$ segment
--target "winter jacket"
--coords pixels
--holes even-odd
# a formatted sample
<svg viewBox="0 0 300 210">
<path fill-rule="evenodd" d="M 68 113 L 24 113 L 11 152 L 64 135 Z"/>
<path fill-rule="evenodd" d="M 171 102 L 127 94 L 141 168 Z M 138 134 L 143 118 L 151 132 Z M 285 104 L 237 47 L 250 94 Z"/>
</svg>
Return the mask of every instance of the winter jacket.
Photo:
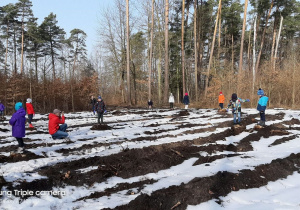
<svg viewBox="0 0 300 210">
<path fill-rule="evenodd" d="M 185 95 L 183 99 L 183 103 L 186 105 L 188 105 L 190 103 L 189 100 L 189 96 L 187 95 Z"/>
<path fill-rule="evenodd" d="M 225 97 L 222 93 L 221 96 L 220 94 L 218 99 L 219 103 L 224 103 L 225 101 Z"/>
<path fill-rule="evenodd" d="M 150 99 L 148 102 L 148 106 L 153 106 L 153 103 Z"/>
<path fill-rule="evenodd" d="M 59 130 L 59 124 L 64 124 L 65 122 L 65 118 L 64 116 L 60 117 L 52 113 L 50 113 L 49 116 L 49 125 L 48 123 L 49 134 L 53 135 L 54 134 Z"/>
<path fill-rule="evenodd" d="M 97 102 L 96 98 L 94 98 L 90 100 L 90 103 L 93 107 Z"/>
<path fill-rule="evenodd" d="M 267 104 L 268 100 L 268 97 L 267 96 L 263 96 L 259 99 L 257 107 L 258 112 L 259 111 L 265 111 L 266 109 Z"/>
<path fill-rule="evenodd" d="M 24 109 L 23 108 L 19 108 L 12 116 L 12 117 L 9 122 L 12 127 L 12 136 L 17 138 L 21 138 L 25 137 L 25 127 L 26 119 L 25 117 L 26 113 Z"/>
<path fill-rule="evenodd" d="M 172 95 L 170 95 L 169 99 L 169 103 L 174 103 L 175 101 L 174 96 Z"/>
<path fill-rule="evenodd" d="M 250 101 L 247 99 L 236 98 L 238 99 L 234 102 L 233 100 L 230 100 L 228 105 L 227 108 L 232 107 L 232 113 L 242 112 L 241 111 L 241 103 Z"/>
<path fill-rule="evenodd" d="M 103 113 L 106 109 L 106 108 L 105 104 L 103 100 L 99 101 L 98 101 L 95 106 L 95 111 L 97 111 L 99 113 Z"/>
<path fill-rule="evenodd" d="M 27 101 L 26 106 L 27 113 L 28 115 L 31 114 L 35 114 L 34 109 L 32 103 L 28 103 Z"/>
<path fill-rule="evenodd" d="M 0 105 L 0 111 L 4 111 L 5 107 L 1 102 Z"/>
</svg>

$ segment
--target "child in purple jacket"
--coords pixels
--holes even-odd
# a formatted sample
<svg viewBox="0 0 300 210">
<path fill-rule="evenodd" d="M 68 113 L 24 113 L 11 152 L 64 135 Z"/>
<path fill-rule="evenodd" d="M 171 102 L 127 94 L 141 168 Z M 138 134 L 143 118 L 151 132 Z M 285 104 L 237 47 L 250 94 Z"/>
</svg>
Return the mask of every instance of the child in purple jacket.
<svg viewBox="0 0 300 210">
<path fill-rule="evenodd" d="M 9 122 L 12 126 L 12 136 L 15 137 L 18 142 L 18 148 L 17 153 L 20 153 L 24 151 L 24 146 L 23 137 L 25 137 L 25 129 L 26 117 L 25 119 L 26 112 L 22 106 L 22 104 L 21 102 L 17 102 L 15 106 L 15 108 L 16 112 L 12 115 L 12 117 Z"/>
<path fill-rule="evenodd" d="M 1 102 L 0 100 L 0 117 L 4 117 L 4 113 L 5 107 Z"/>
</svg>

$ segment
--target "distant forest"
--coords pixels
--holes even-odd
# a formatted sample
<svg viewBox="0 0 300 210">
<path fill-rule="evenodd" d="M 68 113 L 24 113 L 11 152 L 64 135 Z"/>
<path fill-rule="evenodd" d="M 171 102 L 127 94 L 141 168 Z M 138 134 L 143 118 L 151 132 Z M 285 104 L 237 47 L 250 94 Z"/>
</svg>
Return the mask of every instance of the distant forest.
<svg viewBox="0 0 300 210">
<path fill-rule="evenodd" d="M 152 99 L 155 107 L 163 107 L 167 105 L 170 92 L 175 96 L 176 103 L 181 103 L 184 93 L 189 92 L 191 107 L 204 108 L 218 108 L 218 95 L 221 90 L 228 101 L 233 93 L 237 93 L 240 98 L 250 98 L 249 107 L 255 107 L 257 100 L 257 89 L 262 88 L 269 98 L 269 107 L 300 108 L 300 67 L 299 63 L 300 53 L 300 2 L 295 0 L 154 0 L 132 1 L 114 0 L 110 7 L 102 9 L 99 13 L 99 27 L 97 31 L 99 40 L 97 47 L 88 56 L 85 42 L 88 35 L 82 30 L 75 27 L 67 38 L 65 30 L 59 26 L 55 13 L 50 13 L 39 25 L 32 11 L 32 2 L 28 0 L 20 0 L 15 4 L 8 4 L 0 8 L 0 99 L 7 108 L 6 114 L 13 113 L 14 104 L 19 101 L 24 102 L 31 97 L 36 111 L 46 113 L 56 108 L 69 112 L 90 110 L 89 97 L 101 95 L 107 105 L 130 106 L 139 106 L 146 107 L 147 99 Z"/>
</svg>

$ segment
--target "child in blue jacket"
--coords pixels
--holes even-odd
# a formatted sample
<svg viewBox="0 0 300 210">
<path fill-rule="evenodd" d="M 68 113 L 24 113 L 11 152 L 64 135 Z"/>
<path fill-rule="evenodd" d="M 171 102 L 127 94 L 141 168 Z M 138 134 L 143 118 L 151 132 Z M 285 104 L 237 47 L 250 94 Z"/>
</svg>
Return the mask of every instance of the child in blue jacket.
<svg viewBox="0 0 300 210">
<path fill-rule="evenodd" d="M 265 126 L 265 112 L 268 100 L 268 98 L 264 93 L 264 92 L 260 87 L 257 93 L 257 94 L 259 97 L 260 98 L 258 102 L 257 109 L 260 113 L 260 120 L 258 124 L 262 126 Z"/>
</svg>

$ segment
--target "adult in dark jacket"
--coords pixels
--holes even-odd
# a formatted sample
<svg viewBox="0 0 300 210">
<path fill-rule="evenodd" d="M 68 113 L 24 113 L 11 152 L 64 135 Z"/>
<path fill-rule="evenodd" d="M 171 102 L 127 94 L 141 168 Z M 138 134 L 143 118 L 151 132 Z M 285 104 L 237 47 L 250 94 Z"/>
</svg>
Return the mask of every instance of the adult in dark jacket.
<svg viewBox="0 0 300 210">
<path fill-rule="evenodd" d="M 268 97 L 264 94 L 264 92 L 260 87 L 257 93 L 259 97 L 260 98 L 258 102 L 257 109 L 260 113 L 260 120 L 258 124 L 262 126 L 265 126 L 265 112 L 268 101 Z"/>
<path fill-rule="evenodd" d="M 4 117 L 4 113 L 5 107 L 1 102 L 0 100 L 0 117 Z"/>
<path fill-rule="evenodd" d="M 16 112 L 12 115 L 12 117 L 9 122 L 12 127 L 12 136 L 15 137 L 18 142 L 18 147 L 19 145 L 17 152 L 20 153 L 24 151 L 24 146 L 23 137 L 25 137 L 25 127 L 26 119 L 25 117 L 26 113 L 21 102 L 19 102 L 15 104 L 15 108 Z"/>
<path fill-rule="evenodd" d="M 95 96 L 91 96 L 90 104 L 91 104 L 94 115 L 95 115 L 96 110 L 95 112 L 95 106 L 97 102 L 96 98 L 93 97 Z"/>
<path fill-rule="evenodd" d="M 148 101 L 148 108 L 151 109 L 152 109 L 153 105 L 153 102 L 150 98 Z"/>
<path fill-rule="evenodd" d="M 67 126 L 67 124 L 65 124 L 65 118 L 64 113 L 57 109 L 54 109 L 53 113 L 50 113 L 49 116 L 49 123 L 48 125 L 49 133 L 52 137 L 54 139 L 65 139 L 70 140 L 69 137 L 68 133 L 66 132 Z M 58 125 L 61 124 L 60 126 Z"/>
<path fill-rule="evenodd" d="M 183 102 L 185 106 L 185 109 L 188 109 L 188 106 L 190 102 L 189 99 L 188 93 L 185 93 L 185 95 L 183 99 Z"/>
<path fill-rule="evenodd" d="M 98 100 L 95 106 L 95 109 L 98 115 L 98 124 L 104 123 L 103 122 L 103 115 L 106 110 L 106 107 L 104 101 L 103 101 L 101 96 L 98 96 Z M 101 118 L 101 123 L 100 121 Z"/>
</svg>

